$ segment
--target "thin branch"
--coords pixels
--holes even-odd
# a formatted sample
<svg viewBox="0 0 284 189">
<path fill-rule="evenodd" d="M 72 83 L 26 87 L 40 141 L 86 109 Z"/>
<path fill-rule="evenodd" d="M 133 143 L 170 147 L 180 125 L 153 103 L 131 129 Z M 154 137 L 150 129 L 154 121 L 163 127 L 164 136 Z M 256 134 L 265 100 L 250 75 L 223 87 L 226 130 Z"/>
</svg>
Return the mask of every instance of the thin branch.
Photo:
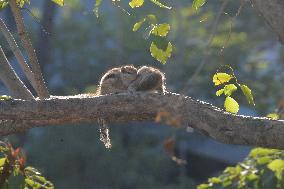
<svg viewBox="0 0 284 189">
<path fill-rule="evenodd" d="M 49 98 L 49 93 L 45 84 L 37 58 L 35 51 L 30 40 L 26 31 L 22 15 L 20 10 L 16 2 L 16 0 L 9 0 L 9 4 L 13 14 L 16 24 L 19 36 L 26 51 L 30 61 L 31 67 L 35 77 L 36 86 L 35 90 L 36 90 L 40 99 Z"/>
<path fill-rule="evenodd" d="M 204 102 L 194 100 L 189 97 L 176 94 L 168 93 L 164 95 L 160 94 L 146 93 L 139 93 L 135 94 L 123 94 L 99 96 L 98 97 L 80 96 L 54 97 L 50 99 L 33 101 L 13 100 L 0 102 L 0 119 L 10 120 L 4 124 L 0 124 L 0 131 L 1 135 L 13 133 L 33 127 L 58 124 L 76 123 L 95 122 L 99 117 L 111 122 L 148 121 L 156 121 L 157 116 L 165 112 L 168 120 L 174 120 L 166 123 L 174 125 L 178 122 L 184 126 L 190 126 L 199 131 L 215 139 L 224 143 L 266 147 L 284 149 L 284 120 L 273 120 L 266 118 L 233 115 Z"/>
<path fill-rule="evenodd" d="M 17 98 L 30 100 L 34 99 L 33 95 L 31 93 L 17 75 L 11 66 L 5 55 L 3 50 L 1 46 L 0 47 L 0 80 L 2 80 L 4 84 L 8 89 L 11 93 L 14 98 Z"/>
<path fill-rule="evenodd" d="M 211 50 L 210 50 L 212 42 L 216 34 L 217 28 L 219 24 L 222 13 L 223 14 L 226 7 L 229 2 L 229 0 L 224 0 L 218 12 L 214 22 L 212 26 L 212 28 L 210 32 L 210 35 L 205 48 L 203 58 L 201 62 L 193 74 L 187 82 L 181 92 L 181 93 L 185 93 L 189 89 L 191 84 L 192 84 L 208 61 L 207 61 L 210 54 L 211 54 Z"/>
<path fill-rule="evenodd" d="M 261 15 L 265 20 L 266 22 L 273 30 L 278 36 L 279 40 L 280 43 L 284 44 L 284 21 L 283 23 L 284 17 L 284 1 L 282 0 L 250 0 L 252 3 L 254 7 Z"/>
<path fill-rule="evenodd" d="M 36 85 L 34 75 L 31 70 L 29 66 L 26 62 L 23 55 L 22 54 L 13 36 L 7 27 L 2 19 L 0 17 L 0 28 L 10 46 L 11 49 L 15 56 L 18 61 L 18 62 L 25 74 L 27 78 L 31 83 L 34 89 L 36 88 Z"/>
</svg>

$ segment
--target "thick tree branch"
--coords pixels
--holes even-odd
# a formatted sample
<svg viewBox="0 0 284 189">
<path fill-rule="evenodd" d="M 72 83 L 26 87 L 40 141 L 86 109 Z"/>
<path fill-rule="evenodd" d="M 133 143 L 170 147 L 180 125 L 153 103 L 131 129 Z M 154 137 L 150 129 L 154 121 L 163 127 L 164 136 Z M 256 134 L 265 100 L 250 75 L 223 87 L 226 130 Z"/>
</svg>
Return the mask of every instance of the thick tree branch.
<svg viewBox="0 0 284 189">
<path fill-rule="evenodd" d="M 49 94 L 42 75 L 40 66 L 39 65 L 35 51 L 30 40 L 26 31 L 21 12 L 18 6 L 17 5 L 16 0 L 9 0 L 9 4 L 11 8 L 16 24 L 19 36 L 26 51 L 29 58 L 32 70 L 33 74 L 34 73 L 36 85 L 35 89 L 37 92 L 40 99 L 49 98 Z"/>
<path fill-rule="evenodd" d="M 189 125 L 197 130 L 210 136 L 217 140 L 225 143 L 267 147 L 284 149 L 284 121 L 279 121 L 263 118 L 234 115 L 225 112 L 207 103 L 194 100 L 189 97 L 176 94 L 168 93 L 164 95 L 160 94 L 139 93 L 135 94 L 126 94 L 110 95 L 95 97 L 82 96 L 54 97 L 50 99 L 33 101 L 13 100 L 0 102 L 0 119 L 11 120 L 6 122 L 6 125 L 0 125 L 0 134 L 5 135 L 32 127 L 53 124 L 80 123 L 96 121 L 99 117 L 112 122 L 147 121 L 154 121 L 157 116 L 162 112 L 168 112 L 169 117 L 179 121 L 183 125 Z"/>
<path fill-rule="evenodd" d="M 0 17 L 0 28 L 6 39 L 9 44 L 10 47 L 18 62 L 25 74 L 28 79 L 31 83 L 34 88 L 36 87 L 36 85 L 34 75 L 25 60 L 24 57 L 21 52 L 13 36 L 10 32 L 9 30 L 2 19 Z"/>
<path fill-rule="evenodd" d="M 265 19 L 266 21 L 271 27 L 278 36 L 281 43 L 284 44 L 284 1 L 282 0 L 251 0 L 251 1 L 253 5 L 257 10 Z"/>
<path fill-rule="evenodd" d="M 31 93 L 22 82 L 14 71 L 6 57 L 3 50 L 2 49 L 1 45 L 0 47 L 0 79 L 8 89 L 11 93 L 14 98 L 26 99 L 30 100 L 34 99 L 33 95 Z"/>
</svg>

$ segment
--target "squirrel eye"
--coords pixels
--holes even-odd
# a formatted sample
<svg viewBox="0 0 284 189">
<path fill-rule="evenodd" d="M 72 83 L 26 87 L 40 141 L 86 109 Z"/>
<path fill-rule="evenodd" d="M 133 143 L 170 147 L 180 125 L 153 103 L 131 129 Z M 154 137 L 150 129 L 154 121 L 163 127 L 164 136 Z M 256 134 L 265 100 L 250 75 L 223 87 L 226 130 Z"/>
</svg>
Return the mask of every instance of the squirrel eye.
<svg viewBox="0 0 284 189">
<path fill-rule="evenodd" d="M 106 76 L 105 79 L 115 78 L 117 76 L 114 74 L 110 74 Z"/>
</svg>

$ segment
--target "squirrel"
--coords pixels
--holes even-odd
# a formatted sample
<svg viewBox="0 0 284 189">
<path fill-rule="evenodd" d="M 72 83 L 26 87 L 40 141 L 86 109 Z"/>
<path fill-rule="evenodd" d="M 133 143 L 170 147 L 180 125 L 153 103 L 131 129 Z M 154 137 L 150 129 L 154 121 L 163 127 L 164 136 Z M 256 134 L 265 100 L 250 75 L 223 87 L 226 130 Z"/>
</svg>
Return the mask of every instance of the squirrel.
<svg viewBox="0 0 284 189">
<path fill-rule="evenodd" d="M 165 88 L 165 75 L 158 69 L 148 66 L 144 66 L 138 69 L 131 65 L 127 65 L 108 70 L 103 76 L 100 81 L 98 89 L 96 95 L 114 94 L 123 93 L 147 92 L 155 93 L 156 92 L 164 94 L 166 89 Z M 100 135 L 100 139 L 104 144 L 106 148 L 111 148 L 111 143 L 109 135 L 109 130 L 106 121 L 103 119 L 98 119 Z"/>
</svg>

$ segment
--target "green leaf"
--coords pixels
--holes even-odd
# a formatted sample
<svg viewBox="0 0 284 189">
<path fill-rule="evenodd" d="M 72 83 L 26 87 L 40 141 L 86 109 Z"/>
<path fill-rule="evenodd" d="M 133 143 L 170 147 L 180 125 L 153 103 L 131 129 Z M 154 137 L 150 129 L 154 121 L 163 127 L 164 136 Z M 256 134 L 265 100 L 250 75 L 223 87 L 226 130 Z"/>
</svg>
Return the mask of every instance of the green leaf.
<svg viewBox="0 0 284 189">
<path fill-rule="evenodd" d="M 163 4 L 156 0 L 152 0 L 150 1 L 162 8 L 171 9 L 172 7 L 167 6 Z"/>
<path fill-rule="evenodd" d="M 258 157 L 267 156 L 273 154 L 277 152 L 278 151 L 274 149 L 260 148 L 255 148 L 250 152 L 249 156 L 254 158 Z"/>
<path fill-rule="evenodd" d="M 270 118 L 274 120 L 280 119 L 278 118 L 280 117 L 279 114 L 275 113 L 268 113 L 270 114 L 266 115 L 266 117 Z"/>
<path fill-rule="evenodd" d="M 224 94 L 227 96 L 231 96 L 233 92 L 235 92 L 237 89 L 236 85 L 232 84 L 227 84 L 229 85 L 225 85 L 224 90 Z"/>
<path fill-rule="evenodd" d="M 259 179 L 259 176 L 253 173 L 251 174 L 250 174 L 246 177 L 249 181 L 253 181 Z"/>
<path fill-rule="evenodd" d="M 6 0 L 0 0 L 0 9 L 6 8 L 5 7 L 8 5 L 8 1 Z"/>
<path fill-rule="evenodd" d="M 258 158 L 257 159 L 257 163 L 261 165 L 266 164 L 271 161 L 271 157 L 267 156 L 262 157 Z"/>
<path fill-rule="evenodd" d="M 213 82 L 215 85 L 215 86 L 223 84 L 230 81 L 233 77 L 234 78 L 233 76 L 226 73 L 218 73 L 214 74 L 213 78 Z"/>
<path fill-rule="evenodd" d="M 169 41 L 166 49 L 167 50 L 159 49 L 154 42 L 152 42 L 150 48 L 150 50 L 152 57 L 156 58 L 157 60 L 164 64 L 165 64 L 168 59 L 169 58 L 171 57 L 172 49 L 172 45 Z"/>
<path fill-rule="evenodd" d="M 274 160 L 267 165 L 267 167 L 273 171 L 282 171 L 284 168 L 284 160 L 280 159 L 276 159 Z"/>
<path fill-rule="evenodd" d="M 17 5 L 21 8 L 23 7 L 25 3 L 30 3 L 30 0 L 16 0 Z"/>
<path fill-rule="evenodd" d="M 225 110 L 232 113 L 236 114 L 239 110 L 239 104 L 231 97 L 226 97 L 224 104 Z"/>
<path fill-rule="evenodd" d="M 3 95 L 1 95 L 0 98 L 0 100 L 11 100 L 13 98 L 11 96 Z"/>
<path fill-rule="evenodd" d="M 99 16 L 99 8 L 101 4 L 102 0 L 96 0 L 96 1 L 93 11 L 98 19 Z"/>
<path fill-rule="evenodd" d="M 30 186 L 34 189 L 38 189 L 41 188 L 41 184 L 36 182 L 32 180 L 27 178 L 26 180 L 25 178 L 25 183 Z"/>
<path fill-rule="evenodd" d="M 217 184 L 220 183 L 222 183 L 221 179 L 216 177 L 213 177 L 207 180 L 211 183 Z"/>
<path fill-rule="evenodd" d="M 240 85 L 241 89 L 243 93 L 246 97 L 249 104 L 254 105 L 255 105 L 253 96 L 250 88 L 245 85 Z"/>
<path fill-rule="evenodd" d="M 133 29 L 134 32 L 138 30 L 146 20 L 146 18 L 144 18 L 138 22 L 134 24 Z"/>
<path fill-rule="evenodd" d="M 281 179 L 283 170 L 284 170 L 284 160 L 280 159 L 276 159 L 274 160 L 267 165 L 268 168 L 275 172 L 276 177 L 279 179 Z"/>
<path fill-rule="evenodd" d="M 144 0 L 131 0 L 129 3 L 130 7 L 132 8 L 136 8 L 140 7 L 144 4 Z"/>
<path fill-rule="evenodd" d="M 192 7 L 196 10 L 197 10 L 206 3 L 206 0 L 194 0 L 192 4 Z"/>
<path fill-rule="evenodd" d="M 216 92 L 216 96 L 219 96 L 224 93 L 224 89 L 221 89 Z"/>
<path fill-rule="evenodd" d="M 202 184 L 198 186 L 197 189 L 209 189 L 211 187 L 207 184 Z"/>
<path fill-rule="evenodd" d="M 0 168 L 3 167 L 4 164 L 6 160 L 6 158 L 1 158 L 0 161 Z"/>
<path fill-rule="evenodd" d="M 52 0 L 52 1 L 60 6 L 63 6 L 64 4 L 64 0 Z"/>
<path fill-rule="evenodd" d="M 166 23 L 162 23 L 164 24 L 159 24 L 153 27 L 152 31 L 151 29 L 151 34 L 153 34 L 157 36 L 163 37 L 167 36 L 168 33 L 170 29 L 170 25 Z"/>
<path fill-rule="evenodd" d="M 135 31 L 139 30 L 141 26 L 142 26 L 145 21 L 148 21 L 149 24 L 156 25 L 157 21 L 157 20 L 156 16 L 152 14 L 148 14 L 148 15 L 136 23 L 134 25 L 132 30 L 135 32 Z M 152 31 L 152 27 L 150 31 L 150 32 Z"/>
<path fill-rule="evenodd" d="M 37 175 L 36 174 L 35 179 L 36 179 L 41 182 L 44 183 L 48 182 L 45 178 L 45 177 Z"/>
</svg>

